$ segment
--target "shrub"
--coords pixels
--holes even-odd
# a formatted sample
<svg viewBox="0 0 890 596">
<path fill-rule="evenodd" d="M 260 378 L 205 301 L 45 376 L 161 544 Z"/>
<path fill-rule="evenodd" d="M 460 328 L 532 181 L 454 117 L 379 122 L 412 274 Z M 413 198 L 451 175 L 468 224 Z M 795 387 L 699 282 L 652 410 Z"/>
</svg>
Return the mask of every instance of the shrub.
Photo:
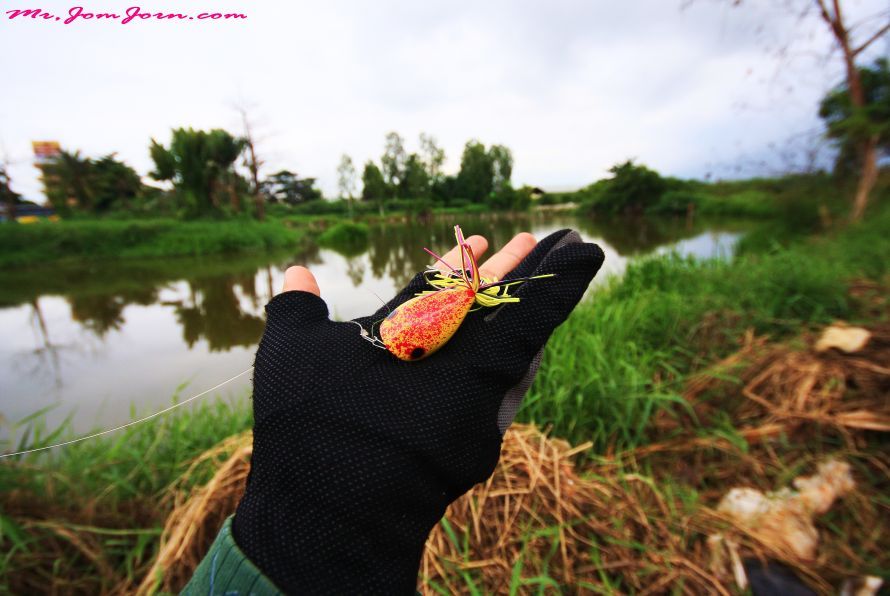
<svg viewBox="0 0 890 596">
<path fill-rule="evenodd" d="M 331 227 L 321 234 L 318 239 L 318 243 L 323 246 L 330 248 L 348 257 L 356 256 L 367 250 L 369 242 L 369 229 L 367 225 L 350 222 L 341 222 Z"/>
</svg>

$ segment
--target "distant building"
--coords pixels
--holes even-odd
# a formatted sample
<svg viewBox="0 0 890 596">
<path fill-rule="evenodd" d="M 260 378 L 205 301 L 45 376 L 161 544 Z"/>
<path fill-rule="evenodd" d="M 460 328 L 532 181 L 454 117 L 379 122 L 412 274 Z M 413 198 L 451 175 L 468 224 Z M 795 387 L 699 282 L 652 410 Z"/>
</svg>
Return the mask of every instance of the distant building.
<svg viewBox="0 0 890 596">
<path fill-rule="evenodd" d="M 52 208 L 39 205 L 29 202 L 16 204 L 16 220 L 20 223 L 33 223 L 41 220 L 58 221 L 59 217 Z M 7 205 L 0 205 L 0 221 L 8 221 L 7 209 Z"/>
<path fill-rule="evenodd" d="M 32 147 L 35 158 L 35 164 L 38 168 L 42 165 L 58 157 L 61 153 L 60 143 L 57 141 L 32 141 Z"/>
<path fill-rule="evenodd" d="M 529 196 L 531 200 L 536 201 L 542 197 L 547 193 L 539 187 L 531 187 L 529 190 Z"/>
</svg>

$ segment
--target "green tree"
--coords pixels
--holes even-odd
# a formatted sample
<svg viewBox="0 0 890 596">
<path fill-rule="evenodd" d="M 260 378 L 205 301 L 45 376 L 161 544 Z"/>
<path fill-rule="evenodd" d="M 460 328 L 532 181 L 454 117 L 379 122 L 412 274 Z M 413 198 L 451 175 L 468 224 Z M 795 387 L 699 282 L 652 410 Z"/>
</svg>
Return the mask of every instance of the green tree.
<svg viewBox="0 0 890 596">
<path fill-rule="evenodd" d="M 321 191 L 315 187 L 316 178 L 299 178 L 294 172 L 287 170 L 282 170 L 269 177 L 261 183 L 264 193 L 274 202 L 281 202 L 291 205 L 296 205 L 323 198 Z"/>
<path fill-rule="evenodd" d="M 116 159 L 113 153 L 91 162 L 89 179 L 94 201 L 94 210 L 98 212 L 107 210 L 119 205 L 128 206 L 139 196 L 143 188 L 140 177 L 134 169 L 125 163 Z"/>
<path fill-rule="evenodd" d="M 404 175 L 404 171 L 407 160 L 407 156 L 404 146 L 404 142 L 402 138 L 398 133 L 393 131 L 386 135 L 384 153 L 381 158 L 382 172 L 389 196 L 394 197 L 398 197 L 398 193 L 401 181 Z"/>
<path fill-rule="evenodd" d="M 499 193 L 510 185 L 513 166 L 513 158 L 510 149 L 502 145 L 492 145 L 489 150 L 489 156 L 492 162 L 493 170 L 493 177 L 492 184 L 494 192 Z"/>
<path fill-rule="evenodd" d="M 875 146 L 879 158 L 890 153 L 890 62 L 885 58 L 877 59 L 872 67 L 859 68 L 859 76 L 865 105 L 858 109 L 854 104 L 847 84 L 840 85 L 825 96 L 820 105 L 819 115 L 826 123 L 828 136 L 836 142 L 839 150 L 836 169 L 837 173 L 846 174 L 861 171 L 864 165 L 863 161 L 862 146 L 873 136 L 877 136 Z"/>
<path fill-rule="evenodd" d="M 472 139 L 466 143 L 461 160 L 461 165 L 457 180 L 457 191 L 460 197 L 476 202 L 482 202 L 489 196 L 493 189 L 494 173 L 494 162 L 482 143 Z"/>
<path fill-rule="evenodd" d="M 244 142 L 221 129 L 207 131 L 179 128 L 173 130 L 170 145 L 166 147 L 151 139 L 150 153 L 156 168 L 150 175 L 153 179 L 172 182 L 186 209 L 192 215 L 207 213 L 221 206 L 221 197 L 226 190 L 231 198 L 233 209 L 240 207 L 235 187 L 236 181 L 233 165 L 244 148 Z"/>
<path fill-rule="evenodd" d="M 445 159 L 445 150 L 439 147 L 434 137 L 425 133 L 420 133 L 420 141 L 421 151 L 429 180 L 431 185 L 435 185 L 440 179 L 442 175 L 442 169 Z"/>
<path fill-rule="evenodd" d="M 433 184 L 431 192 L 433 199 L 438 202 L 448 205 L 455 200 L 460 198 L 457 177 L 452 175 L 443 175 L 436 181 Z"/>
<path fill-rule="evenodd" d="M 132 167 L 117 159 L 113 153 L 95 160 L 82 156 L 79 151 L 71 152 L 62 150 L 58 156 L 40 166 L 45 193 L 50 202 L 59 213 L 67 214 L 73 209 L 86 212 L 103 212 L 122 204 L 129 205 L 141 194 L 144 188 L 140 177 Z"/>
<path fill-rule="evenodd" d="M 44 188 L 44 193 L 57 212 L 64 214 L 70 213 L 72 209 L 91 211 L 93 207 L 93 195 L 90 184 L 91 162 L 78 151 L 70 152 L 63 149 L 58 155 L 40 166 L 41 178 Z"/>
<path fill-rule="evenodd" d="M 366 201 L 376 200 L 381 214 L 383 213 L 383 202 L 388 193 L 387 186 L 381 171 L 370 159 L 365 165 L 362 176 L 363 189 L 362 190 L 362 199 Z"/>
<path fill-rule="evenodd" d="M 411 199 L 420 199 L 429 198 L 430 194 L 430 187 L 429 176 L 422 160 L 417 154 L 411 153 L 406 161 L 402 180 L 400 186 L 400 196 Z"/>
<path fill-rule="evenodd" d="M 609 171 L 614 176 L 610 179 L 599 181 L 588 188 L 589 201 L 592 209 L 601 211 L 620 212 L 632 212 L 641 213 L 657 204 L 666 189 L 666 181 L 656 172 L 644 166 L 634 164 L 631 159 L 623 163 L 614 165 Z"/>
<path fill-rule="evenodd" d="M 885 38 L 890 28 L 890 21 L 885 14 L 869 20 L 868 27 L 863 23 L 851 25 L 846 21 L 840 0 L 832 0 L 830 6 L 826 0 L 813 0 L 822 19 L 831 33 L 844 61 L 846 81 L 851 111 L 846 125 L 842 126 L 846 139 L 855 149 L 860 167 L 859 181 L 853 201 L 852 220 L 857 221 L 862 218 L 871 192 L 877 180 L 878 170 L 877 166 L 881 131 L 872 119 L 875 114 L 870 105 L 865 83 L 861 75 L 862 69 L 856 65 L 857 58 L 875 42 Z"/>
<path fill-rule="evenodd" d="M 352 159 L 348 155 L 343 154 L 337 169 L 338 175 L 338 184 L 340 192 L 340 197 L 348 200 L 349 210 L 349 217 L 353 217 L 353 194 L 355 189 L 356 179 L 356 171 Z"/>
</svg>

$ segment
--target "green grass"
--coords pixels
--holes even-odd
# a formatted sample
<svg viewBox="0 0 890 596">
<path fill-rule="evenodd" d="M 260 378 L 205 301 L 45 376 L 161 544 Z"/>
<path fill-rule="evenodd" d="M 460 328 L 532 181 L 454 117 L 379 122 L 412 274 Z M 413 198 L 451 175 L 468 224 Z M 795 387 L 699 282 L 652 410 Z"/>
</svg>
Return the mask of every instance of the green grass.
<svg viewBox="0 0 890 596">
<path fill-rule="evenodd" d="M 191 256 L 208 254 L 266 250 L 272 248 L 297 245 L 302 233 L 285 227 L 280 221 L 257 222 L 250 220 L 200 221 L 155 220 L 135 221 L 98 220 L 84 221 L 42 222 L 34 224 L 0 224 L 0 267 L 15 267 L 51 261 L 143 257 Z"/>
<path fill-rule="evenodd" d="M 780 207 L 775 195 L 762 191 L 753 189 L 743 190 L 729 194 L 721 195 L 711 192 L 704 186 L 697 192 L 693 190 L 675 190 L 667 191 L 649 211 L 653 213 L 664 213 L 685 214 L 691 203 L 694 207 L 694 212 L 701 215 L 761 218 L 775 216 L 779 213 Z"/>
<path fill-rule="evenodd" d="M 669 404 L 683 404 L 679 395 L 685 376 L 737 349 L 737 340 L 748 327 L 779 339 L 838 318 L 851 319 L 855 313 L 847 291 L 850 280 L 859 277 L 878 279 L 888 273 L 890 210 L 886 209 L 866 222 L 829 237 L 798 241 L 789 248 L 781 248 L 762 254 L 747 254 L 732 261 L 700 261 L 672 256 L 655 257 L 631 264 L 623 278 L 612 283 L 579 305 L 548 343 L 541 369 L 520 413 L 520 419 L 554 427 L 554 434 L 576 442 L 594 440 L 597 450 L 633 447 L 645 441 L 648 421 L 657 410 Z"/>
<path fill-rule="evenodd" d="M 59 503 L 82 500 L 85 495 L 96 496 L 106 505 L 117 503 L 128 499 L 157 497 L 186 470 L 191 460 L 228 437 L 250 428 L 252 419 L 250 402 L 245 395 L 242 400 L 234 401 L 208 398 L 194 407 L 187 406 L 176 413 L 128 428 L 109 436 L 76 443 L 55 451 L 47 451 L 11 459 L 28 464 L 23 466 L 0 465 L 0 486 L 32 491 Z M 40 411 L 17 423 L 18 436 L 14 443 L 0 444 L 2 451 L 39 448 L 73 438 L 67 423 L 48 431 L 41 421 L 44 411 Z M 193 480 L 199 484 L 209 479 L 199 473 Z M 134 420 L 146 413 L 132 410 Z"/>
<path fill-rule="evenodd" d="M 226 438 L 250 428 L 252 419 L 249 400 L 245 397 L 237 402 L 209 401 L 105 437 L 74 444 L 52 452 L 48 451 L 0 462 L 0 486 L 5 497 L 0 502 L 0 593 L 15 593 L 13 589 L 31 582 L 43 586 L 53 585 L 61 593 L 95 593 L 111 591 L 113 582 L 125 577 L 131 583 L 139 580 L 154 557 L 163 525 L 174 503 L 164 498 L 174 481 L 184 489 L 205 483 L 214 472 L 208 461 L 182 477 L 193 459 Z M 2 451 L 51 445 L 72 436 L 67 424 L 48 431 L 42 424 L 42 411 L 20 422 L 19 435 L 15 444 L 0 444 Z M 91 560 L 79 556 L 77 546 L 66 542 L 73 531 L 91 554 Z M 97 560 L 115 571 L 115 578 L 103 577 L 93 565 Z"/>
</svg>

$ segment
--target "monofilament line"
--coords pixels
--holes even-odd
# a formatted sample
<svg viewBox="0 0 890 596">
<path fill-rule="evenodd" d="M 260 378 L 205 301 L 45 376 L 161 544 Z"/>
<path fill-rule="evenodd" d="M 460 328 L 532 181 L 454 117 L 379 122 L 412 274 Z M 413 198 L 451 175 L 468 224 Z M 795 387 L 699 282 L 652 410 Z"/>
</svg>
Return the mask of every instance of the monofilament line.
<svg viewBox="0 0 890 596">
<path fill-rule="evenodd" d="M 66 441 L 51 445 L 12 453 L 0 454 L 0 459 L 10 457 L 29 454 L 41 451 L 69 445 L 91 439 L 118 431 L 141 423 L 164 414 L 195 400 L 218 389 L 253 370 L 252 365 L 250 368 L 222 382 L 211 388 L 180 402 L 147 416 L 110 429 L 105 430 L 89 435 Z"/>
</svg>

